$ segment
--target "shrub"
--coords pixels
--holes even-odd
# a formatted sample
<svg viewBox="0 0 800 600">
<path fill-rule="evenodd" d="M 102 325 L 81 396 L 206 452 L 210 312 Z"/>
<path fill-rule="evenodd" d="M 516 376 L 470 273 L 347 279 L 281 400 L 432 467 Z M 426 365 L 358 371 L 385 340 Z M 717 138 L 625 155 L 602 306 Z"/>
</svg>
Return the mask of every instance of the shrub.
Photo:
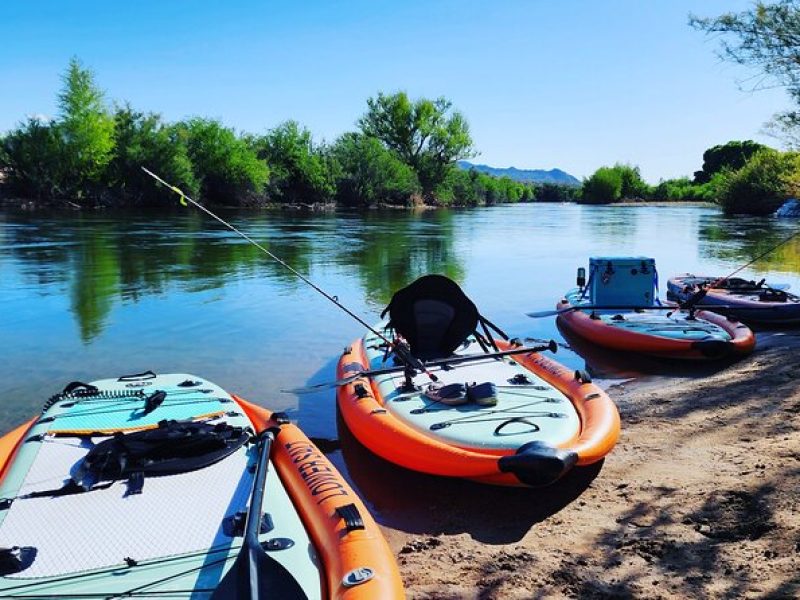
<svg viewBox="0 0 800 600">
<path fill-rule="evenodd" d="M 188 148 L 175 129 L 162 123 L 159 115 L 137 112 L 126 106 L 117 108 L 114 116 L 115 124 L 114 133 L 115 147 L 106 175 L 109 186 L 116 192 L 115 196 L 121 201 L 139 204 L 165 204 L 176 199 L 174 194 L 162 186 L 156 186 L 151 178 L 140 169 L 145 166 L 191 196 L 198 194 L 199 188 L 188 154 Z"/>
<path fill-rule="evenodd" d="M 340 137 L 331 149 L 331 153 L 338 167 L 338 173 L 336 177 L 336 198 L 345 205 L 356 206 L 370 206 L 380 203 L 403 205 L 409 204 L 411 196 L 420 191 L 419 182 L 413 170 L 375 138 L 356 133 L 347 133 Z"/>
<path fill-rule="evenodd" d="M 611 167 L 601 167 L 591 176 L 583 182 L 581 193 L 581 202 L 588 204 L 600 204 L 609 203 L 620 200 L 623 182 L 622 174 L 618 169 Z"/>
<path fill-rule="evenodd" d="M 265 136 L 251 139 L 251 144 L 261 158 L 267 161 L 271 172 L 269 195 L 271 199 L 284 203 L 308 203 L 329 202 L 333 197 L 336 190 L 331 166 L 328 162 L 322 149 L 313 144 L 311 133 L 294 121 L 288 121 L 269 131 Z"/>
<path fill-rule="evenodd" d="M 727 214 L 744 214 L 764 215 L 773 213 L 791 194 L 796 192 L 800 178 L 800 154 L 793 152 L 783 153 L 770 149 L 762 149 L 751 157 L 741 169 L 725 173 L 718 179 L 717 186 L 718 201 Z"/>
<path fill-rule="evenodd" d="M 570 202 L 579 200 L 581 188 L 577 186 L 561 184 L 547 183 L 536 184 L 534 191 L 534 200 L 541 202 Z"/>
<path fill-rule="evenodd" d="M 263 193 L 269 177 L 269 169 L 245 140 L 236 135 L 232 129 L 226 128 L 218 121 L 199 118 L 195 118 L 176 125 L 177 136 L 187 147 L 202 197 L 210 203 L 234 205 L 246 204 Z"/>
<path fill-rule="evenodd" d="M 31 118 L 3 137 L 0 143 L 0 168 L 5 174 L 4 187 L 9 193 L 23 197 L 41 200 L 48 200 L 64 197 L 68 171 L 64 159 L 65 151 L 63 145 L 63 140 L 55 124 Z"/>
</svg>

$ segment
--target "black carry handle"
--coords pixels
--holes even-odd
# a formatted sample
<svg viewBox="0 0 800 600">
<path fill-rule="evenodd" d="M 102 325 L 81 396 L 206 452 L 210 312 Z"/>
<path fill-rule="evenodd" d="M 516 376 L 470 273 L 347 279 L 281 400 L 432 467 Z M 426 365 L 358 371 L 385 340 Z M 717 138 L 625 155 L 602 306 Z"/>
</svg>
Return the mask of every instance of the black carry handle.
<svg viewBox="0 0 800 600">
<path fill-rule="evenodd" d="M 117 379 L 118 382 L 135 381 L 153 379 L 157 377 L 157 375 L 153 371 L 149 370 L 141 373 L 122 376 Z"/>
</svg>

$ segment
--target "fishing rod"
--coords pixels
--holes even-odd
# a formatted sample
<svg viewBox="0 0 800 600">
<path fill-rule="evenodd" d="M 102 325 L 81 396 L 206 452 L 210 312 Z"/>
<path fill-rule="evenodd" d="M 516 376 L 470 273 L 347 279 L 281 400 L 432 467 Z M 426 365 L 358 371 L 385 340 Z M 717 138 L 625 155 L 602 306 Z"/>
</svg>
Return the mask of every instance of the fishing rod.
<svg viewBox="0 0 800 600">
<path fill-rule="evenodd" d="M 427 367 L 448 367 L 454 364 L 458 364 L 489 359 L 495 359 L 522 354 L 528 354 L 548 350 L 555 353 L 558 348 L 557 343 L 551 339 L 546 345 L 538 346 L 523 346 L 506 350 L 480 354 L 474 354 L 436 359 L 423 363 Z M 359 370 L 341 379 L 331 382 L 324 382 L 310 385 L 306 387 L 280 390 L 285 393 L 300 394 L 314 392 L 323 389 L 345 385 L 363 377 L 373 377 L 377 375 L 399 373 L 405 368 L 397 366 L 375 369 Z"/>
<path fill-rule="evenodd" d="M 326 292 L 278 256 L 274 254 L 251 237 L 217 215 L 207 208 L 188 196 L 179 188 L 168 183 L 142 165 L 142 170 L 158 182 L 178 194 L 180 203 L 184 206 L 188 206 L 187 202 L 196 207 L 253 245 L 323 296 L 371 332 L 393 348 L 398 358 L 412 369 L 422 372 L 434 382 L 438 382 L 438 378 L 432 373 L 426 369 L 424 364 L 410 352 L 410 348 L 404 342 L 392 341 L 371 326 L 364 320 L 341 303 L 337 297 Z"/>
<path fill-rule="evenodd" d="M 800 229 L 743 265 L 739 267 L 726 276 L 718 279 L 714 281 L 709 285 L 705 287 L 701 287 L 696 293 L 685 302 L 681 304 L 681 308 L 688 308 L 691 310 L 697 303 L 703 299 L 710 290 L 716 288 L 726 281 L 730 279 L 735 275 L 751 265 L 765 257 L 800 234 Z M 764 279 L 760 283 L 764 284 Z"/>
</svg>

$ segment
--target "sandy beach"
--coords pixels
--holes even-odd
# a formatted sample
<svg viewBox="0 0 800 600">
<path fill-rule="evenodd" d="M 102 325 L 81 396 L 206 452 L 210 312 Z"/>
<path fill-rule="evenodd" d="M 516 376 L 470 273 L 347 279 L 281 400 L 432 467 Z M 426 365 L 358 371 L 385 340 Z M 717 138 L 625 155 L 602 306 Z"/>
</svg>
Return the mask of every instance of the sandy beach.
<svg viewBox="0 0 800 600">
<path fill-rule="evenodd" d="M 440 486 L 430 479 L 389 467 L 379 477 L 391 479 L 390 493 L 406 497 L 384 506 L 394 525 L 383 529 L 397 555 L 410 599 L 593 598 L 796 598 L 800 596 L 800 365 L 800 331 L 760 333 L 757 352 L 709 377 L 646 377 L 608 389 L 622 415 L 623 429 L 619 444 L 603 464 L 577 471 L 555 487 L 539 490 L 493 488 L 457 480 Z"/>
</svg>

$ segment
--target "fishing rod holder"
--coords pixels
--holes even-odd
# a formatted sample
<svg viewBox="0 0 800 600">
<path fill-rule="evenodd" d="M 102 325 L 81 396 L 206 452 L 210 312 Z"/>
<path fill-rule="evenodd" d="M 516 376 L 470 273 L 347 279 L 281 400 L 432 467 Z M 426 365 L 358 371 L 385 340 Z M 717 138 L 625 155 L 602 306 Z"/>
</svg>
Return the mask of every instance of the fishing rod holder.
<svg viewBox="0 0 800 600">
<path fill-rule="evenodd" d="M 418 390 L 417 386 L 413 383 L 413 378 L 418 374 L 416 369 L 410 365 L 406 364 L 403 372 L 404 374 L 404 381 L 403 385 L 399 388 L 401 392 L 413 392 Z"/>
<path fill-rule="evenodd" d="M 577 270 L 576 283 L 579 289 L 582 294 L 586 286 L 586 269 L 583 267 L 579 267 Z"/>
</svg>

